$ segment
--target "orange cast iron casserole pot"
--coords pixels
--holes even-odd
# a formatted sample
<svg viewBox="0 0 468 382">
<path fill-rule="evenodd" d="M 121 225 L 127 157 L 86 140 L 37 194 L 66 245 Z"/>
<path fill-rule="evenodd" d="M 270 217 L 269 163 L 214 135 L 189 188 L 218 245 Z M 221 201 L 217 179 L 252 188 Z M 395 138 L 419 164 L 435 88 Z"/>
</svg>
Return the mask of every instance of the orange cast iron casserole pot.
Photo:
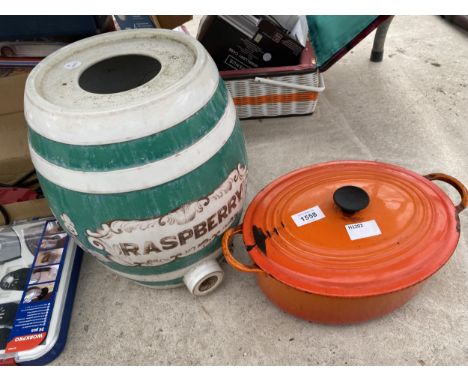
<svg viewBox="0 0 468 382">
<path fill-rule="evenodd" d="M 243 224 L 224 233 L 222 245 L 226 261 L 238 271 L 256 273 L 258 284 L 270 300 L 284 311 L 307 320 L 332 324 L 349 324 L 376 318 L 392 311 L 405 303 L 420 290 L 424 281 L 437 271 L 447 262 L 457 246 L 460 234 L 459 213 L 468 205 L 468 193 L 466 187 L 453 177 L 440 173 L 423 176 L 394 165 L 368 161 L 337 161 L 314 165 L 294 171 L 275 180 L 258 193 L 247 209 Z M 233 236 L 242 233 L 245 247 L 254 263 L 246 266 L 233 257 L 230 246 Z M 434 179 L 446 182 L 455 188 L 461 196 L 461 202 L 455 206 L 447 195 L 435 184 Z"/>
</svg>

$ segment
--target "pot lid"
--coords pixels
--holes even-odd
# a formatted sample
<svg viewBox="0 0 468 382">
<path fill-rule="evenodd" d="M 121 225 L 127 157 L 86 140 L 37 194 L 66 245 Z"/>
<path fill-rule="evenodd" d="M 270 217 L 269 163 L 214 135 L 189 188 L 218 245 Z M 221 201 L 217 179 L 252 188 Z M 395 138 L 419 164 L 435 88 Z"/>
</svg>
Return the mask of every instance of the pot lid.
<svg viewBox="0 0 468 382">
<path fill-rule="evenodd" d="M 315 165 L 297 170 L 281 177 L 267 186 L 256 196 L 247 209 L 242 230 L 246 247 L 253 260 L 261 269 L 282 282 L 297 289 L 328 296 L 361 297 L 382 294 L 406 288 L 424 280 L 435 272 L 448 260 L 455 249 L 459 238 L 459 222 L 457 214 L 466 203 L 466 189 L 454 179 L 464 200 L 456 209 L 448 196 L 434 183 L 422 176 L 400 167 L 383 163 L 363 161 L 339 161 Z"/>
</svg>

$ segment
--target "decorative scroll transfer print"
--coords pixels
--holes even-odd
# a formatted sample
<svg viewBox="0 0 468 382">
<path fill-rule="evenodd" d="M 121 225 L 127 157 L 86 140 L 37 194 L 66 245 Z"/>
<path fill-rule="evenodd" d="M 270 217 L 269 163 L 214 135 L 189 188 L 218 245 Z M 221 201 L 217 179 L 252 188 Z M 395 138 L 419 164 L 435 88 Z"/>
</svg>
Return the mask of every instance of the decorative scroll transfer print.
<svg viewBox="0 0 468 382">
<path fill-rule="evenodd" d="M 107 253 L 107 259 L 126 266 L 156 266 L 166 264 L 182 257 L 188 256 L 204 248 L 227 229 L 242 210 L 245 199 L 247 170 L 245 166 L 240 165 L 231 172 L 223 183 L 210 194 L 196 201 L 185 204 L 165 215 L 145 220 L 132 220 L 128 221 L 118 220 L 112 221 L 102 225 L 96 232 L 86 231 L 87 239 L 94 247 Z"/>
<path fill-rule="evenodd" d="M 65 229 L 71 234 L 76 237 L 78 234 L 75 227 L 74 223 L 71 220 L 67 214 L 63 213 L 60 217 L 62 219 L 64 226 Z"/>
</svg>

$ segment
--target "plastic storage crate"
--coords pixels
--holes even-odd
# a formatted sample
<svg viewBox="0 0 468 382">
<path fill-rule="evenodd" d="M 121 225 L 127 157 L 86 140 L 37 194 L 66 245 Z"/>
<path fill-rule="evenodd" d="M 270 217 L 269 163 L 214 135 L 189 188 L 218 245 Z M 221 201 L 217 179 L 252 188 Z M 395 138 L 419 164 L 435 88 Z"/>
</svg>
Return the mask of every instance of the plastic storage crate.
<svg viewBox="0 0 468 382">
<path fill-rule="evenodd" d="M 306 47 L 302 52 L 299 65 L 290 66 L 221 71 L 220 75 L 224 80 L 233 98 L 240 119 L 251 118 L 274 117 L 280 116 L 313 114 L 319 95 L 325 88 L 323 79 L 316 66 L 316 62 L 311 45 L 308 41 Z"/>
</svg>

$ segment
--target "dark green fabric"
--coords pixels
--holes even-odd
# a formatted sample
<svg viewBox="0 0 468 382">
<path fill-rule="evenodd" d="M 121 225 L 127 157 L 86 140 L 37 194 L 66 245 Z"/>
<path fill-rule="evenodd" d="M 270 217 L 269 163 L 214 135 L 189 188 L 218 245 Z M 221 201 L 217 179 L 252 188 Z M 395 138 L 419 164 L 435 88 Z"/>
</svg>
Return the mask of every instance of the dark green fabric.
<svg viewBox="0 0 468 382">
<path fill-rule="evenodd" d="M 322 66 L 356 37 L 361 32 L 369 26 L 378 16 L 328 16 L 323 16 L 311 15 L 306 17 L 309 29 L 309 37 L 314 48 L 317 59 L 317 64 L 319 68 Z"/>
</svg>

